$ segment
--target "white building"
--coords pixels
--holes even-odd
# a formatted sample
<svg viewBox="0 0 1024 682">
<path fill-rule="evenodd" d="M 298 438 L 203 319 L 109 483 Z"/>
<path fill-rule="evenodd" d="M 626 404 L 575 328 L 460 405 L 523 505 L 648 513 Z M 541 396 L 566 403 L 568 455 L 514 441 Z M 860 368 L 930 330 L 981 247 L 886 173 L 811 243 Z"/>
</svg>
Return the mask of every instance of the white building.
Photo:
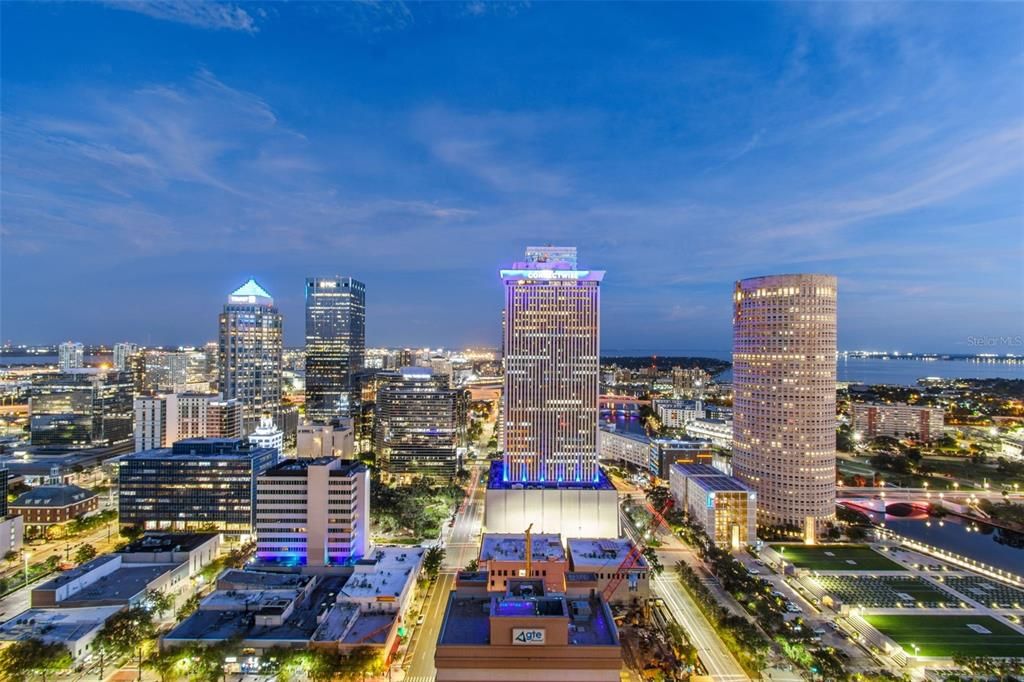
<svg viewBox="0 0 1024 682">
<path fill-rule="evenodd" d="M 258 447 L 274 449 L 279 458 L 283 449 L 284 435 L 282 430 L 276 426 L 273 416 L 264 415 L 261 419 L 259 424 L 255 430 L 249 434 L 248 439 L 252 444 Z"/>
<path fill-rule="evenodd" d="M 895 438 L 910 437 L 925 441 L 941 438 L 944 432 L 944 410 L 940 407 L 917 406 L 900 403 L 892 404 L 870 403 L 852 403 L 852 427 L 855 432 L 868 439 L 880 436 L 887 436 Z"/>
<path fill-rule="evenodd" d="M 84 367 L 84 344 L 77 342 L 68 341 L 59 344 L 59 367 L 61 371 L 68 371 L 72 369 L 80 368 Z"/>
<path fill-rule="evenodd" d="M 664 426 L 675 429 L 683 428 L 689 423 L 697 419 L 702 419 L 705 415 L 703 402 L 699 400 L 655 400 L 653 404 L 654 409 L 659 419 Z"/>
<path fill-rule="evenodd" d="M 187 392 L 137 397 L 134 402 L 135 414 L 135 452 L 171 446 L 175 441 L 195 438 L 240 438 L 242 434 L 242 403 L 237 400 L 222 400 L 219 394 L 196 393 Z"/>
<path fill-rule="evenodd" d="M 299 425 L 297 432 L 296 457 L 303 458 L 338 457 L 345 459 L 352 459 L 355 454 L 355 444 L 354 431 L 351 419 L 343 419 L 331 424 L 312 423 Z"/>
<path fill-rule="evenodd" d="M 328 457 L 315 459 L 288 459 L 270 468 L 257 479 L 256 516 L 257 557 L 261 562 L 303 566 L 342 565 L 367 557 L 370 550 L 369 527 L 369 472 L 362 463 Z"/>
<path fill-rule="evenodd" d="M 122 371 L 127 371 L 131 369 L 130 365 L 131 359 L 139 350 L 138 344 L 127 342 L 123 342 L 114 344 L 113 351 L 113 365 L 115 370 Z"/>
<path fill-rule="evenodd" d="M 761 520 L 770 525 L 784 524 L 804 528 L 807 539 L 814 536 L 816 522 L 834 518 L 836 490 L 836 277 L 827 275 L 795 274 L 752 278 L 737 282 L 734 291 L 733 338 L 733 470 L 735 475 L 758 493 L 758 510 Z"/>
<path fill-rule="evenodd" d="M 710 539 L 717 544 L 737 549 L 756 541 L 756 526 L 757 494 L 736 478 L 724 474 L 712 467 L 704 464 L 675 464 L 670 467 L 670 492 L 678 508 L 685 509 L 693 520 L 700 524 Z"/>
<path fill-rule="evenodd" d="M 708 419 L 697 419 L 687 424 L 685 428 L 687 435 L 696 438 L 701 438 L 709 440 L 717 447 L 726 448 L 731 448 L 733 436 L 733 424 L 732 420 Z"/>
<path fill-rule="evenodd" d="M 650 441 L 645 435 L 622 432 L 602 427 L 598 436 L 600 459 L 604 462 L 611 462 L 630 465 L 646 471 L 648 467 Z"/>
<path fill-rule="evenodd" d="M 24 534 L 24 520 L 21 515 L 14 516 L 0 517 L 0 558 L 9 552 L 18 552 L 22 549 Z M 7 472 L 0 470 L 0 476 Z"/>
</svg>

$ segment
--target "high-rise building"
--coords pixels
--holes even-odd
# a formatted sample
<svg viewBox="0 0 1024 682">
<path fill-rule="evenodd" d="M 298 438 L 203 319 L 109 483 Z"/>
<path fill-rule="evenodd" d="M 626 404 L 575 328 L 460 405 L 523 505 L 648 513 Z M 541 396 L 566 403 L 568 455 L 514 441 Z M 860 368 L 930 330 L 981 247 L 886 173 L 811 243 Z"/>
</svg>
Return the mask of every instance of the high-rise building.
<svg viewBox="0 0 1024 682">
<path fill-rule="evenodd" d="M 855 433 L 869 440 L 878 436 L 885 436 L 897 438 L 907 437 L 927 441 L 939 438 L 944 434 L 944 409 L 940 407 L 913 405 L 902 403 L 891 404 L 875 403 L 853 403 L 851 407 L 851 425 Z"/>
<path fill-rule="evenodd" d="M 280 408 L 282 392 L 282 317 L 275 305 L 273 299 L 258 283 L 251 279 L 229 296 L 219 320 L 219 387 L 224 399 L 239 399 L 243 407 L 243 426 L 247 433 L 254 429 L 265 413 L 276 415 Z"/>
<path fill-rule="evenodd" d="M 837 280 L 833 275 L 795 274 L 752 278 L 736 282 L 734 295 L 733 392 L 733 473 L 756 492 L 760 523 L 803 527 L 810 536 L 817 521 L 835 517 L 836 358 L 836 308 Z"/>
<path fill-rule="evenodd" d="M 599 378 L 600 286 L 605 272 L 577 269 L 575 247 L 528 247 L 525 261 L 499 272 L 505 287 L 504 338 L 505 368 L 503 413 L 505 448 L 503 476 L 509 481 L 538 482 L 587 482 L 599 480 L 597 447 Z"/>
<path fill-rule="evenodd" d="M 72 369 L 81 368 L 84 366 L 84 344 L 77 342 L 68 341 L 59 344 L 59 367 L 61 371 L 68 371 Z"/>
<path fill-rule="evenodd" d="M 253 447 L 242 439 L 218 439 L 200 438 L 177 441 L 172 447 L 146 451 L 129 455 L 122 460 L 119 470 L 119 519 L 122 527 L 137 526 L 145 529 L 210 530 L 243 539 L 252 534 L 255 515 L 256 478 L 277 462 L 277 453 L 270 449 Z"/>
<path fill-rule="evenodd" d="M 29 403 L 31 443 L 35 445 L 55 445 L 73 447 L 91 447 L 130 446 L 133 434 L 132 380 L 128 373 L 79 368 L 42 378 L 32 388 Z"/>
<path fill-rule="evenodd" d="M 174 393 L 165 395 L 141 396 L 135 399 L 135 452 L 167 447 L 179 440 L 198 438 L 234 439 L 242 437 L 242 406 L 238 400 L 222 400 L 219 394 L 197 393 Z"/>
<path fill-rule="evenodd" d="M 350 277 L 306 278 L 305 290 L 306 320 L 305 377 L 305 400 L 307 419 L 325 423 L 338 416 L 350 416 L 359 398 L 352 386 L 351 374 L 365 366 L 365 284 Z"/>
<path fill-rule="evenodd" d="M 370 550 L 369 521 L 370 482 L 368 468 L 357 461 L 347 461 L 330 457 L 312 459 L 291 459 L 280 463 L 263 473 L 257 480 L 256 515 L 257 557 L 261 562 L 278 562 L 290 565 L 324 566 L 350 564 L 367 556 Z"/>
<path fill-rule="evenodd" d="M 447 376 L 435 377 L 429 368 L 406 367 L 388 383 L 377 391 L 374 430 L 374 450 L 382 470 L 392 476 L 422 475 L 446 478 L 455 475 L 458 462 L 457 451 L 459 391 L 448 388 Z"/>
<path fill-rule="evenodd" d="M 138 452 L 165 447 L 168 443 L 167 438 L 168 427 L 167 420 L 167 401 L 166 396 L 142 396 L 135 398 L 134 403 L 135 420 L 134 429 L 134 452 Z"/>
<path fill-rule="evenodd" d="M 131 371 L 131 358 L 140 351 L 138 344 L 127 342 L 123 342 L 114 344 L 113 351 L 113 368 L 119 371 Z"/>
<path fill-rule="evenodd" d="M 142 352 L 135 356 L 129 356 L 129 365 L 137 375 L 139 392 L 151 393 L 162 392 L 178 392 L 186 390 L 188 382 L 187 366 L 188 358 L 185 352 L 176 350 L 150 349 Z"/>
</svg>

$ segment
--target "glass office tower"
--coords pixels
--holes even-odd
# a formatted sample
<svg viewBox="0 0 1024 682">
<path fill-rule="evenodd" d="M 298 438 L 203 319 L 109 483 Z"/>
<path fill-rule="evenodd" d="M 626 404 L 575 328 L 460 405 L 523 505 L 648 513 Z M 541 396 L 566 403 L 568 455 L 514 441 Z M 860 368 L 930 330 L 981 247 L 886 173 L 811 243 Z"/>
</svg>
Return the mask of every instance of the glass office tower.
<svg viewBox="0 0 1024 682">
<path fill-rule="evenodd" d="M 77 447 L 105 447 L 131 443 L 134 433 L 133 384 L 129 373 L 78 368 L 56 375 L 50 375 L 40 380 L 32 387 L 29 405 L 31 444 L 38 445 Z"/>
<path fill-rule="evenodd" d="M 255 429 L 264 414 L 277 415 L 280 409 L 282 390 L 282 370 L 283 318 L 274 304 L 273 298 L 256 282 L 251 279 L 230 295 L 219 319 L 219 359 L 220 365 L 219 390 L 225 400 L 238 399 L 243 405 L 243 426 L 247 434 Z"/>
<path fill-rule="evenodd" d="M 449 478 L 455 474 L 458 466 L 457 449 L 459 429 L 460 391 L 448 387 L 447 376 L 434 376 L 428 367 L 407 367 L 377 391 L 374 431 L 374 448 L 381 470 L 393 476 L 425 475 L 440 478 Z"/>
<path fill-rule="evenodd" d="M 312 421 L 328 422 L 335 417 L 352 415 L 359 399 L 352 382 L 352 373 L 362 368 L 365 363 L 365 284 L 352 278 L 335 277 L 331 278 L 307 278 L 305 286 L 306 326 L 306 392 L 305 397 L 307 418 Z"/>
</svg>

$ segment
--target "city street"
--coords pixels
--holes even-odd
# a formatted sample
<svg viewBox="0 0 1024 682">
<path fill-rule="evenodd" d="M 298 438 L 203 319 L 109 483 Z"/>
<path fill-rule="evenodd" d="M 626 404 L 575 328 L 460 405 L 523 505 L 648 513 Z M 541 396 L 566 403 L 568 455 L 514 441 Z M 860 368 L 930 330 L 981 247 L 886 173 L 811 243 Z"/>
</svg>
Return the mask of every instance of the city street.
<svg viewBox="0 0 1024 682">
<path fill-rule="evenodd" d="M 652 590 L 656 596 L 663 599 L 671 614 L 683 628 L 707 671 L 718 682 L 736 682 L 748 680 L 749 678 L 674 574 L 674 566 L 688 551 L 676 537 L 663 532 L 658 538 L 664 545 L 657 550 L 657 555 L 665 570 L 663 575 L 655 577 L 652 582 Z M 620 509 L 620 520 L 624 531 L 635 543 L 638 538 L 630 520 Z"/>
<path fill-rule="evenodd" d="M 434 653 L 449 594 L 454 587 L 455 573 L 479 555 L 479 536 L 482 526 L 487 469 L 475 465 L 471 470 L 471 483 L 465 500 L 458 512 L 453 526 L 442 533 L 446 554 L 442 569 L 437 581 L 432 587 L 422 607 L 423 623 L 418 626 L 406 658 L 407 667 L 406 682 L 429 682 L 435 678 Z"/>
</svg>

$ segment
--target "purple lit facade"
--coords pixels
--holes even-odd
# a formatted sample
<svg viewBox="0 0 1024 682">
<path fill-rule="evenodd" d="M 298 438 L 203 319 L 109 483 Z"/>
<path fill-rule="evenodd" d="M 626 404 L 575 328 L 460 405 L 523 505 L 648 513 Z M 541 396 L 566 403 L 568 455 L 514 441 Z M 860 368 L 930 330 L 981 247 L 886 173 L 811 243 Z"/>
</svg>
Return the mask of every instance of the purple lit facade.
<svg viewBox="0 0 1024 682">
<path fill-rule="evenodd" d="M 599 480 L 597 434 L 599 415 L 599 376 L 600 286 L 605 272 L 577 269 L 575 247 L 528 247 L 525 261 L 499 272 L 505 287 L 504 363 L 505 373 L 503 412 L 505 444 L 503 475 L 506 481 L 527 483 L 594 482 Z"/>
</svg>

